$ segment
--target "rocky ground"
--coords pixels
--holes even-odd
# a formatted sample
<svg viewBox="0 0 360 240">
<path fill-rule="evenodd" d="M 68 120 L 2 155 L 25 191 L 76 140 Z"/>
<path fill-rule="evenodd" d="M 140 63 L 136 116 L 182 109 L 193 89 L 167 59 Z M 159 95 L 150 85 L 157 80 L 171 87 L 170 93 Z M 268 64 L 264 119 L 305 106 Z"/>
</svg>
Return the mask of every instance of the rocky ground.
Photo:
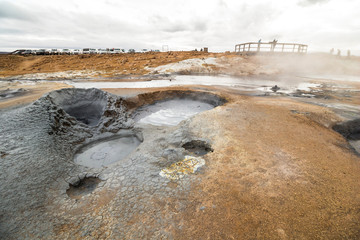
<svg viewBox="0 0 360 240">
<path fill-rule="evenodd" d="M 21 71 L 0 67 L 3 75 L 0 104 L 0 167 L 3 172 L 0 176 L 0 235 L 5 239 L 257 239 L 360 239 L 360 166 L 358 153 L 349 144 L 342 129 L 340 134 L 332 129 L 340 121 L 360 118 L 358 111 L 330 108 L 334 104 L 356 105 L 359 100 L 359 86 L 357 81 L 341 83 L 347 87 L 339 88 L 339 84 L 323 79 L 317 81 L 323 85 L 310 92 L 298 92 L 298 96 L 272 93 L 256 95 L 231 87 L 198 85 L 178 87 L 131 89 L 67 89 L 40 96 L 52 90 L 69 87 L 65 82 L 44 81 L 18 82 L 11 78 L 18 74 L 40 74 L 44 72 L 29 67 Z M 278 74 L 291 70 L 295 74 L 302 69 L 288 61 L 282 65 L 275 56 L 257 57 L 240 57 L 223 54 L 213 54 L 207 57 L 199 53 L 185 57 L 182 53 L 160 53 L 166 56 L 172 56 L 152 65 L 142 66 L 142 70 L 133 74 L 159 74 L 188 73 L 207 71 L 212 74 L 228 72 L 232 75 L 250 74 Z M 214 109 L 203 112 L 174 126 L 154 126 L 135 123 L 133 114 L 140 106 L 175 97 L 180 98 L 200 99 L 215 105 Z M 138 148 L 127 157 L 109 166 L 94 169 L 74 163 L 74 156 L 83 146 L 100 139 L 131 134 L 142 141 Z M 345 68 L 352 75 L 358 70 L 352 66 L 357 60 L 335 59 L 313 67 L 312 72 L 339 72 Z M 84 124 L 84 117 L 74 117 L 79 111 L 70 107 L 92 109 L 81 114 L 99 115 L 98 124 L 91 126 Z M 9 61 L 6 66 L 20 66 L 26 57 L 6 56 Z M 39 61 L 63 57 L 76 62 L 80 56 L 29 57 Z M 204 164 L 194 172 L 186 165 L 192 158 Z M 60 65 L 52 72 L 83 70 L 94 70 L 83 62 L 85 69 L 69 69 Z M 175 170 L 181 178 L 168 178 L 159 172 Z M 187 146 L 194 145 L 206 154 L 201 156 Z M 119 56 L 90 56 L 103 61 L 107 58 L 122 58 Z M 351 136 L 356 138 L 356 121 L 352 121 L 353 131 Z M 340 67 L 327 70 L 337 62 Z M 121 74 L 121 81 L 130 76 Z M 189 56 L 193 58 L 189 68 Z"/>
</svg>

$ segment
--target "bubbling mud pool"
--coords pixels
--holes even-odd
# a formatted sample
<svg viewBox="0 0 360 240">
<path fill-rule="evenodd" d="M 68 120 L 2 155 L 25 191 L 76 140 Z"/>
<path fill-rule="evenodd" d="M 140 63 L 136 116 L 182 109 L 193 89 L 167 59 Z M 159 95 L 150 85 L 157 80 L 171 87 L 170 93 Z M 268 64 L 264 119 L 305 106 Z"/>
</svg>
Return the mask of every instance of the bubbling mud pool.
<svg viewBox="0 0 360 240">
<path fill-rule="evenodd" d="M 125 158 L 131 153 L 140 145 L 141 141 L 134 135 L 129 135 L 127 136 L 118 136 L 101 140 L 95 141 L 81 148 L 77 153 L 74 158 L 74 162 L 80 165 L 86 166 L 92 168 L 100 168 L 114 163 L 120 161 Z"/>
<path fill-rule="evenodd" d="M 182 121 L 191 117 L 201 112 L 209 110 L 214 108 L 214 105 L 196 100 L 184 99 L 173 99 L 155 103 L 155 104 L 142 107 L 138 110 L 134 117 L 135 122 L 142 124 L 149 124 L 157 126 L 174 126 L 178 124 Z"/>
</svg>

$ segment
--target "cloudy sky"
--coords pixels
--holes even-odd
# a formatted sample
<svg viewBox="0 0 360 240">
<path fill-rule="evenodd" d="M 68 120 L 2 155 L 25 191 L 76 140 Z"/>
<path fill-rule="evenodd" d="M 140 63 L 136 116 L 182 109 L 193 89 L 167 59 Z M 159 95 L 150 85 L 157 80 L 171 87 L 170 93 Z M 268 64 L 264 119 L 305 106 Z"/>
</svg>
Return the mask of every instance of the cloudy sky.
<svg viewBox="0 0 360 240">
<path fill-rule="evenodd" d="M 331 48 L 340 49 L 345 53 L 349 48 L 355 55 L 360 55 L 360 0 L 217 0 L 130 0 L 99 0 L 95 1 L 81 0 L 0 0 L 0 51 L 24 48 L 79 48 L 90 47 L 99 48 L 113 47 L 143 49 L 141 48 L 161 49 L 163 45 L 168 45 L 171 50 L 188 50 L 207 46 L 212 51 L 220 51 L 233 50 L 236 43 L 262 40 L 264 42 L 270 41 L 275 38 L 282 42 L 294 42 L 308 44 L 309 50 L 314 52 L 321 51 L 328 52 Z"/>
</svg>

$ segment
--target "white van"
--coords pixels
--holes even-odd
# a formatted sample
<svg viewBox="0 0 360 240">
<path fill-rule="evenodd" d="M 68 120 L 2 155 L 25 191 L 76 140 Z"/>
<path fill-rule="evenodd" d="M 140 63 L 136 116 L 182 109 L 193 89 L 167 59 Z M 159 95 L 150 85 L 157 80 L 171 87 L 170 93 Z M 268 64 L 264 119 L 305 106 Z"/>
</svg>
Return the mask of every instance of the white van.
<svg viewBox="0 0 360 240">
<path fill-rule="evenodd" d="M 108 52 L 108 50 L 106 49 L 98 49 L 97 53 L 100 54 L 107 54 Z"/>
<path fill-rule="evenodd" d="M 78 55 L 82 53 L 80 49 L 74 49 L 72 53 L 74 55 Z"/>
</svg>

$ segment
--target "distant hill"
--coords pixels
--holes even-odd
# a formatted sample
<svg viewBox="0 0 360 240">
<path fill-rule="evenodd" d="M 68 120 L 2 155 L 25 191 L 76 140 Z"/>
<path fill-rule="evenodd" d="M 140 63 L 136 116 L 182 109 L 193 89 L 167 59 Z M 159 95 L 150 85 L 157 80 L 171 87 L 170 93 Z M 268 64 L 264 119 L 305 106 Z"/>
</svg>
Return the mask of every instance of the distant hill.
<svg viewBox="0 0 360 240">
<path fill-rule="evenodd" d="M 0 54 L 10 54 L 12 52 L 0 52 Z"/>
</svg>

